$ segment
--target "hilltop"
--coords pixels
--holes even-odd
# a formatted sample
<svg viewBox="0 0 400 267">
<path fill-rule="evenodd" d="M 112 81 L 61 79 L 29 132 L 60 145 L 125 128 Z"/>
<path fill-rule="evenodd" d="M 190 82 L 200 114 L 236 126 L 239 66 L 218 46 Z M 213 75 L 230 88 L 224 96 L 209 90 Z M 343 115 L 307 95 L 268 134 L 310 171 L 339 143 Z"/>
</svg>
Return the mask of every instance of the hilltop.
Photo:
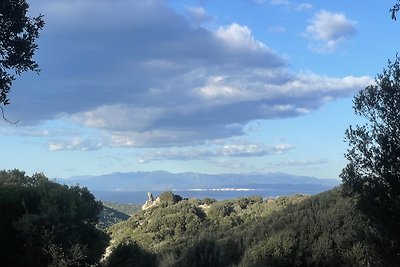
<svg viewBox="0 0 400 267">
<path fill-rule="evenodd" d="M 356 208 L 354 200 L 341 196 L 341 188 L 334 189 L 314 196 L 298 195 L 265 200 L 259 197 L 240 198 L 232 200 L 218 201 L 211 199 L 182 199 L 169 192 L 161 195 L 159 204 L 133 215 L 126 221 L 112 226 L 108 231 L 112 239 L 109 251 L 115 251 L 108 259 L 110 266 L 121 266 L 134 259 L 136 266 L 369 266 L 396 266 L 391 262 L 392 258 L 384 258 L 380 246 L 384 241 L 369 224 L 368 220 Z"/>
</svg>

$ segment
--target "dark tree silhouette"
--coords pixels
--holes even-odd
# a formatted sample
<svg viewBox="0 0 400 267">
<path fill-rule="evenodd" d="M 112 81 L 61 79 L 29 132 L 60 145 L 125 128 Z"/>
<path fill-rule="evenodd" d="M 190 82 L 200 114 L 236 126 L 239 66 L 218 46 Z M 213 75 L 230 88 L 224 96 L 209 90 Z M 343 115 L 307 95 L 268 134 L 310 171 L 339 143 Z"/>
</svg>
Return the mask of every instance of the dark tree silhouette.
<svg viewBox="0 0 400 267">
<path fill-rule="evenodd" d="M 400 227 L 400 59 L 397 55 L 393 63 L 389 61 L 388 68 L 383 70 L 382 74 L 377 75 L 376 84 L 371 85 L 360 91 L 354 100 L 354 112 L 366 119 L 366 124 L 362 126 L 350 127 L 346 132 L 346 137 L 350 147 L 346 155 L 348 163 L 341 174 L 345 191 L 349 194 L 357 197 L 359 206 L 380 229 L 381 233 L 387 240 L 386 253 L 394 253 L 400 258 L 398 253 L 394 251 L 400 248 L 400 235 L 398 231 Z"/>
<path fill-rule="evenodd" d="M 397 12 L 399 12 L 400 10 L 400 0 L 397 0 L 397 3 L 393 5 L 393 6 L 390 10 L 392 19 L 395 20 L 397 20 Z"/>
<path fill-rule="evenodd" d="M 51 181 L 42 174 L 35 174 L 31 177 L 18 170 L 0 171 L 0 258 L 1 266 L 89 266 L 98 262 L 108 244 L 108 236 L 94 226 L 98 223 L 98 215 L 102 209 L 102 203 L 95 200 L 94 196 L 85 188 L 77 186 L 68 187 Z"/>
<path fill-rule="evenodd" d="M 108 259 L 106 265 L 108 267 L 123 267 L 127 266 L 144 267 L 149 267 L 158 266 L 157 256 L 156 255 L 141 248 L 137 243 L 128 241 L 120 244 L 116 247 L 111 255 Z"/>
<path fill-rule="evenodd" d="M 44 26 L 43 15 L 31 18 L 27 16 L 29 5 L 25 0 L 2 0 L 0 3 L 0 109 L 4 118 L 3 106 L 10 104 L 8 96 L 13 82 L 16 78 L 16 75 L 20 75 L 24 72 L 29 71 L 33 71 L 39 73 L 39 65 L 34 61 L 33 57 L 38 47 L 36 40 L 39 36 L 39 32 Z"/>
</svg>

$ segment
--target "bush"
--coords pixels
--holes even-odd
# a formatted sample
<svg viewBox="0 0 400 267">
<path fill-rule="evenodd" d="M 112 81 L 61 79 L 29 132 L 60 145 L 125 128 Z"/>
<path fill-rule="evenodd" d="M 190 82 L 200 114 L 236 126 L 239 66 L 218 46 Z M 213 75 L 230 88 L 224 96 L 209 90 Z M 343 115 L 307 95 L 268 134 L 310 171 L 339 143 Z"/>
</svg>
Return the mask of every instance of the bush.
<svg viewBox="0 0 400 267">
<path fill-rule="evenodd" d="M 156 255 L 143 249 L 136 242 L 128 241 L 118 245 L 114 250 L 110 256 L 107 261 L 106 266 L 111 267 L 147 267 L 158 266 L 158 263 Z"/>
<path fill-rule="evenodd" d="M 64 186 L 48 180 L 43 174 L 34 174 L 31 178 L 23 172 L 14 169 L 13 171 L 0 171 L 0 262 L 5 266 L 81 266 L 97 263 L 108 243 L 108 235 L 94 227 L 98 219 L 98 215 L 102 208 L 101 202 L 96 201 L 93 195 L 85 188 Z"/>
</svg>

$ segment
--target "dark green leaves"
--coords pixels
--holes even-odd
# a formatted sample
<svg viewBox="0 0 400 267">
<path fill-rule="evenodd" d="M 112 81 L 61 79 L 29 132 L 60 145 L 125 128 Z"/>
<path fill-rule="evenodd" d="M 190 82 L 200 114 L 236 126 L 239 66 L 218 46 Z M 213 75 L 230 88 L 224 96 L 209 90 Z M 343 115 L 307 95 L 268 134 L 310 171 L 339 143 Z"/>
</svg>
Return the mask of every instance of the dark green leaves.
<svg viewBox="0 0 400 267">
<path fill-rule="evenodd" d="M 0 262 L 5 266 L 84 266 L 97 263 L 108 243 L 107 235 L 95 227 L 102 206 L 86 188 L 64 186 L 51 181 L 42 174 L 35 174 L 31 177 L 20 171 L 15 170 L 11 171 L 0 171 L 0 252 Z"/>
<path fill-rule="evenodd" d="M 387 240 L 384 251 L 390 257 L 397 255 L 396 261 L 400 261 L 400 256 L 396 253 L 400 248 L 400 235 L 397 231 L 400 227 L 400 59 L 397 55 L 393 62 L 389 61 L 388 66 L 375 80 L 376 84 L 367 87 L 356 95 L 354 101 L 354 112 L 366 120 L 366 124 L 362 126 L 350 127 L 346 132 L 346 138 L 350 147 L 346 154 L 348 163 L 341 173 L 345 191 L 348 195 L 355 196 L 358 202 L 358 207 L 363 211 Z"/>
<path fill-rule="evenodd" d="M 5 105 L 9 104 L 8 94 L 15 79 L 15 75 L 21 75 L 22 72 L 31 71 L 39 72 L 39 67 L 33 58 L 34 55 L 38 47 L 36 43 L 40 31 L 44 26 L 43 16 L 41 15 L 31 18 L 27 16 L 29 6 L 25 0 L 3 0 L 0 5 L 0 104 Z"/>
</svg>

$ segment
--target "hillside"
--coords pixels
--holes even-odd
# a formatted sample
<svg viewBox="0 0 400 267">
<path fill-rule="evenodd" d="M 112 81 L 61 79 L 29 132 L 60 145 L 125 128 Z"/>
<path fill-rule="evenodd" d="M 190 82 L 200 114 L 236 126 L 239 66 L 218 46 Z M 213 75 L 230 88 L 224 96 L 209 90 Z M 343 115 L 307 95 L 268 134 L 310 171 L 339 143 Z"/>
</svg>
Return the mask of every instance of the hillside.
<svg viewBox="0 0 400 267">
<path fill-rule="evenodd" d="M 171 193 L 162 194 L 163 199 L 157 206 L 135 214 L 126 221 L 116 224 L 109 229 L 112 239 L 112 246 L 116 252 L 109 257 L 110 266 L 122 266 L 133 256 L 136 266 L 307 266 L 395 266 L 389 258 L 383 258 L 378 245 L 384 242 L 368 224 L 367 219 L 357 211 L 352 200 L 341 196 L 339 188 L 312 197 L 299 195 L 288 197 L 281 197 L 274 200 L 264 200 L 258 197 L 244 198 L 222 201 L 215 201 L 211 199 L 174 201 Z M 121 255 L 125 255 L 122 260 Z"/>
<path fill-rule="evenodd" d="M 106 230 L 109 227 L 117 223 L 122 221 L 126 221 L 130 216 L 140 211 L 141 209 L 141 205 L 127 204 L 116 203 L 108 202 L 103 202 L 103 209 L 100 213 L 99 216 L 99 221 L 97 225 L 100 229 Z"/>
</svg>

